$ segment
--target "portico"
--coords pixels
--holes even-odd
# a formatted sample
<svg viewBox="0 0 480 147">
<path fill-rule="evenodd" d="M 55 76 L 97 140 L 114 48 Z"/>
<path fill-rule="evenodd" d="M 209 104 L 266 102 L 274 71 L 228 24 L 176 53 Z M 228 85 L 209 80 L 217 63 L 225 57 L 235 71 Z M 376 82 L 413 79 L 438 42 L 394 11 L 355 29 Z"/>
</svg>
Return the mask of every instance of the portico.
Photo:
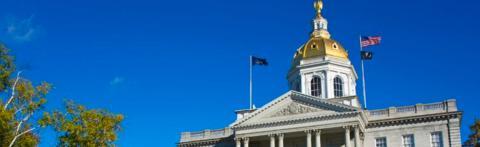
<svg viewBox="0 0 480 147">
<path fill-rule="evenodd" d="M 259 109 L 243 118 L 238 120 L 232 124 L 232 128 L 235 132 L 237 142 L 235 147 L 255 147 L 259 146 L 284 147 L 296 146 L 317 147 L 343 146 L 344 147 L 361 147 L 362 142 L 360 136 L 364 130 L 365 116 L 360 112 L 358 108 L 334 102 L 330 100 L 321 99 L 293 91 L 291 91 L 278 98 L 268 105 Z"/>
<path fill-rule="evenodd" d="M 247 137 L 237 138 L 236 147 L 264 147 L 268 146 L 273 147 L 286 147 L 295 146 L 318 147 L 342 146 L 345 147 L 362 147 L 361 145 L 360 130 L 359 126 L 345 126 L 340 128 L 320 129 L 313 129 L 295 132 L 272 133 L 267 135 L 251 136 Z"/>
</svg>

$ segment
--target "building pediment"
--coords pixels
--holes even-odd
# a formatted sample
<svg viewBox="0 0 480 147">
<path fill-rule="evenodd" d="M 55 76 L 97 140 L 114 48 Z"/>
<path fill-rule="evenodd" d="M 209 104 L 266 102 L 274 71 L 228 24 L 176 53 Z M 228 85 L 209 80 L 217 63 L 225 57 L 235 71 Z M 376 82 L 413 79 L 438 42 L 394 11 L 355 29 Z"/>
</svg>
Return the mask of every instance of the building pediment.
<svg viewBox="0 0 480 147">
<path fill-rule="evenodd" d="M 272 117 L 280 117 L 296 115 L 301 114 L 311 113 L 320 112 L 328 113 L 332 113 L 335 111 L 329 110 L 321 109 L 306 105 L 307 104 L 302 104 L 298 102 L 291 102 L 279 110 L 278 110 L 269 116 Z"/>
<path fill-rule="evenodd" d="M 232 125 L 233 127 L 253 125 L 254 124 L 260 124 L 280 122 L 284 121 L 321 116 L 339 115 L 344 114 L 347 112 L 355 112 L 358 108 L 353 107 L 346 105 L 319 98 L 306 95 L 293 91 L 291 91 L 275 99 L 269 103 L 241 119 L 236 121 Z"/>
</svg>

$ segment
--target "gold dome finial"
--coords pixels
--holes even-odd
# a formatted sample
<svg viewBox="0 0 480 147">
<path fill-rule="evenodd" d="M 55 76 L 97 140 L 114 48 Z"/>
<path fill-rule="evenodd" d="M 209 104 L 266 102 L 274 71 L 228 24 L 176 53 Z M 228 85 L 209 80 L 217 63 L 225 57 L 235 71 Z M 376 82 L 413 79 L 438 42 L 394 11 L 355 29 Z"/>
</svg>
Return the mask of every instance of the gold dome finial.
<svg viewBox="0 0 480 147">
<path fill-rule="evenodd" d="M 314 7 L 317 11 L 318 14 L 320 14 L 323 8 L 323 4 L 322 0 L 316 0 L 314 3 Z"/>
<path fill-rule="evenodd" d="M 328 31 L 328 21 L 323 17 L 322 16 L 321 12 L 323 8 L 323 1 L 321 0 L 315 0 L 314 4 L 314 8 L 315 8 L 317 12 L 315 17 L 313 21 L 313 27 L 314 29 L 312 33 L 312 37 L 317 37 L 330 38 L 330 35 Z"/>
</svg>

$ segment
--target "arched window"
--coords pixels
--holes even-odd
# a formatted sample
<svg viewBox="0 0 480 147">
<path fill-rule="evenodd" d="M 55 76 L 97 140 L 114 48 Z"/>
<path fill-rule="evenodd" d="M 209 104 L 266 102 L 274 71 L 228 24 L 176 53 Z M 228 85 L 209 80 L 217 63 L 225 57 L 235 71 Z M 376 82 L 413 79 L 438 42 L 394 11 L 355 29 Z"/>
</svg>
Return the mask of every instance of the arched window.
<svg viewBox="0 0 480 147">
<path fill-rule="evenodd" d="M 341 78 L 339 77 L 335 77 L 334 80 L 334 96 L 337 97 L 343 97 L 343 82 Z"/>
<path fill-rule="evenodd" d="M 320 78 L 315 76 L 311 81 L 311 95 L 314 96 L 321 96 L 321 80 Z"/>
</svg>

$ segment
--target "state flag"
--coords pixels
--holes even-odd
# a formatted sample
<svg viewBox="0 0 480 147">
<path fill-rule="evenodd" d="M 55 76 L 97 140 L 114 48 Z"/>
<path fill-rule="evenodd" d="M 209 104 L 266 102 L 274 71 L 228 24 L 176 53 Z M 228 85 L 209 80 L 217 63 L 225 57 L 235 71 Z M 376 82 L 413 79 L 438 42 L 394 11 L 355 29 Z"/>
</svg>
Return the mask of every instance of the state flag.
<svg viewBox="0 0 480 147">
<path fill-rule="evenodd" d="M 267 66 L 268 64 L 267 60 L 264 58 L 260 58 L 253 56 L 251 57 L 252 63 L 251 61 L 252 65 L 256 65 Z"/>
</svg>

